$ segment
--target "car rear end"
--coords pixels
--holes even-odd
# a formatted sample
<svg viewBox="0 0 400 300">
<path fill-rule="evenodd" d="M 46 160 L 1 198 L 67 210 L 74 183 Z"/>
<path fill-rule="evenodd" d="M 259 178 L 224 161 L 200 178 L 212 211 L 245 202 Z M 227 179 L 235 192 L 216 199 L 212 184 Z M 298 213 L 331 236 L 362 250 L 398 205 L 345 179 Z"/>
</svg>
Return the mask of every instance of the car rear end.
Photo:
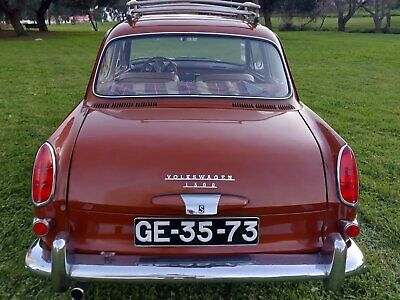
<svg viewBox="0 0 400 300">
<path fill-rule="evenodd" d="M 122 281 L 177 280 L 232 281 L 325 279 L 328 288 L 338 288 L 345 276 L 361 271 L 364 266 L 364 257 L 352 238 L 358 235 L 358 226 L 355 220 L 358 201 L 358 175 L 353 152 L 337 134 L 299 102 L 279 42 L 271 32 L 259 27 L 249 27 L 247 22 L 213 20 L 221 32 L 232 26 L 232 32 L 216 34 L 211 32 L 194 33 L 199 21 L 191 18 L 192 30 L 181 32 L 188 16 L 175 19 L 174 32 L 144 32 L 128 35 L 131 30 L 145 31 L 140 25 L 122 24 L 112 31 L 102 51 L 90 82 L 87 97 L 62 124 L 47 142 L 41 146 L 35 159 L 32 183 L 32 195 L 35 212 L 33 229 L 38 238 L 27 252 L 26 266 L 36 273 L 51 277 L 55 291 L 65 290 L 70 281 Z M 201 45 L 214 45 L 222 40 L 232 49 L 218 57 L 211 51 L 212 58 L 165 55 L 163 59 L 156 58 L 156 52 L 167 51 L 171 42 L 181 45 L 172 49 L 203 53 Z M 149 46 L 145 50 L 133 48 L 138 40 Z M 154 52 L 152 59 L 144 59 L 138 52 Z M 169 17 L 164 17 L 150 22 L 172 22 Z M 205 16 L 202 25 L 212 20 Z M 163 47 L 154 47 L 164 40 Z"/>
</svg>

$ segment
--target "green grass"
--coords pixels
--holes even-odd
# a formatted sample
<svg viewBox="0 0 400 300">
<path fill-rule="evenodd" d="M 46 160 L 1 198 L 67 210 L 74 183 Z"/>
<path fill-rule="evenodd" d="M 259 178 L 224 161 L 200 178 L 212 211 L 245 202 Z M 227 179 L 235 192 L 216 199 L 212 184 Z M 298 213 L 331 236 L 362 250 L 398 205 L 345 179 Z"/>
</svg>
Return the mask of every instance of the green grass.
<svg viewBox="0 0 400 300">
<path fill-rule="evenodd" d="M 400 299 L 400 293 L 400 176 L 400 110 L 399 106 L 400 84 L 400 35 L 353 34 L 309 31 L 305 32 L 280 32 L 302 100 L 333 126 L 352 146 L 358 158 L 360 172 L 362 205 L 360 209 L 359 218 L 362 225 L 362 235 L 357 240 L 367 256 L 368 268 L 362 275 L 347 279 L 342 289 L 336 294 L 324 290 L 321 282 L 242 284 L 177 284 L 171 285 L 157 284 L 93 284 L 89 290 L 90 298 L 101 299 L 319 299 Z M 0 244 L 0 299 L 69 299 L 68 294 L 55 295 L 51 290 L 49 281 L 32 275 L 24 269 L 24 255 L 34 237 L 31 232 L 32 210 L 30 199 L 30 180 L 33 158 L 38 147 L 51 133 L 70 110 L 83 96 L 103 32 L 93 33 L 88 26 L 59 26 L 56 32 L 41 36 L 43 41 L 35 41 L 36 35 L 21 39 L 9 38 L 0 40 Z"/>
</svg>

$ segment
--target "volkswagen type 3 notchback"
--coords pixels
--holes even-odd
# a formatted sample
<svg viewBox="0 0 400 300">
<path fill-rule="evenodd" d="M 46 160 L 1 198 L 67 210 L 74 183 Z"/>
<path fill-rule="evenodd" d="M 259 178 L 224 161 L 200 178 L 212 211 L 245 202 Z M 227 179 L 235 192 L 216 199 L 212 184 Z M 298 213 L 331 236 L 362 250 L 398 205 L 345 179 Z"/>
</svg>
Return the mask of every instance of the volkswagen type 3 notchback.
<svg viewBox="0 0 400 300">
<path fill-rule="evenodd" d="M 37 274 L 49 276 L 56 291 L 63 291 L 71 281 L 83 282 L 99 280 L 120 281 L 159 280 L 232 281 L 324 279 L 328 288 L 337 288 L 345 277 L 364 269 L 364 256 L 353 240 L 359 232 L 355 214 L 359 199 L 357 166 L 353 152 L 343 139 L 299 99 L 280 40 L 267 28 L 258 24 L 258 5 L 214 0 L 149 0 L 129 3 L 128 18 L 107 32 L 100 49 L 84 98 L 40 148 L 34 164 L 32 183 L 32 195 L 35 212 L 33 229 L 38 238 L 27 252 L 26 266 Z"/>
</svg>

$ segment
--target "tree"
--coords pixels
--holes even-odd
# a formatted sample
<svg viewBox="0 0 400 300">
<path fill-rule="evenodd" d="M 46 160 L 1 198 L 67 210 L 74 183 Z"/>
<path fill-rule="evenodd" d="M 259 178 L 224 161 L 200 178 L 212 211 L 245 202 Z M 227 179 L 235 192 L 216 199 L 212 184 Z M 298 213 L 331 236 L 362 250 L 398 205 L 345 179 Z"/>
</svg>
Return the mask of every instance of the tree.
<svg viewBox="0 0 400 300">
<path fill-rule="evenodd" d="M 273 12 L 276 8 L 277 7 L 277 3 L 279 3 L 279 0 L 262 0 L 260 1 L 261 11 L 262 15 L 264 16 L 265 24 L 268 28 L 272 29 L 272 24 L 271 17 Z"/>
<path fill-rule="evenodd" d="M 334 0 L 334 2 L 338 12 L 338 31 L 343 31 L 344 33 L 347 22 L 353 17 L 355 13 L 362 5 L 368 1 L 364 0 Z M 345 13 L 346 10 L 346 15 Z"/>
<path fill-rule="evenodd" d="M 386 16 L 386 20 L 385 31 L 389 31 L 390 30 L 391 22 L 391 9 L 395 6 L 397 1 L 395 0 L 369 0 L 369 1 L 363 4 L 363 6 L 364 10 L 368 12 L 371 16 L 373 19 L 375 27 L 375 32 L 378 33 L 382 32 L 382 21 Z"/>
<path fill-rule="evenodd" d="M 48 30 L 48 28 L 46 24 L 46 14 L 51 4 L 54 3 L 54 0 L 41 0 L 40 3 L 40 5 L 36 12 L 36 17 L 37 23 L 39 27 L 39 31 L 43 32 L 47 32 Z"/>
<path fill-rule="evenodd" d="M 282 0 L 279 4 L 284 24 L 282 26 L 283 29 L 289 30 L 294 28 L 293 23 L 293 16 L 307 16 L 313 18 L 316 12 L 318 7 L 318 2 L 322 0 Z"/>
<path fill-rule="evenodd" d="M 19 36 L 27 34 L 25 29 L 22 25 L 20 21 L 21 6 L 25 5 L 24 4 L 24 1 L 7 0 L 0 0 L 0 11 L 3 12 L 6 17 L 10 22 L 14 29 L 15 33 Z"/>
<path fill-rule="evenodd" d="M 322 20 L 319 28 L 321 29 L 323 26 L 326 18 L 327 8 L 331 2 L 329 1 L 331 0 L 317 0 L 316 4 L 313 10 L 311 10 L 308 14 L 308 16 L 309 20 L 303 24 L 301 26 L 302 29 L 312 22 L 316 22 L 318 18 L 321 18 Z"/>
<path fill-rule="evenodd" d="M 95 16 L 95 9 L 99 7 L 104 7 L 111 6 L 117 3 L 119 1 L 117 0 L 64 0 L 68 6 L 72 8 L 73 9 L 80 11 L 88 15 L 90 21 L 92 25 L 94 30 L 96 31 L 98 30 L 97 26 L 97 22 Z"/>
</svg>

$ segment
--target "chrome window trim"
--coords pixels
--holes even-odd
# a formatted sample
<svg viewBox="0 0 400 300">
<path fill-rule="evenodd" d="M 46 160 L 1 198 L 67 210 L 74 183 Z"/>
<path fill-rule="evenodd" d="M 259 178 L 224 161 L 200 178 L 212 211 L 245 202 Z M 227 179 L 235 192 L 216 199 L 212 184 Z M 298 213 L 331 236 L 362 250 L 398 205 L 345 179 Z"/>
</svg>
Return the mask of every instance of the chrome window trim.
<svg viewBox="0 0 400 300">
<path fill-rule="evenodd" d="M 52 189 L 51 193 L 49 197 L 46 201 L 39 203 L 34 202 L 33 197 L 33 172 L 32 171 L 31 189 L 31 195 L 32 203 L 33 203 L 35 207 L 42 207 L 46 205 L 52 201 L 54 197 L 57 175 L 57 168 L 55 156 L 55 151 L 51 144 L 47 141 L 41 145 L 36 154 L 34 163 L 35 161 L 36 163 L 37 156 L 39 152 L 40 149 L 45 146 L 49 148 L 51 153 L 53 168 L 53 180 Z"/>
<path fill-rule="evenodd" d="M 340 166 L 341 160 L 343 153 L 344 149 L 347 147 L 350 149 L 354 156 L 354 153 L 350 146 L 346 143 L 341 148 L 338 155 L 337 162 L 336 174 L 337 184 L 338 193 L 340 201 L 344 204 L 348 206 L 353 208 L 357 208 L 359 205 L 359 198 L 358 198 L 356 203 L 354 203 L 354 204 L 345 200 L 342 195 L 340 187 Z M 358 191 L 359 189 L 359 180 L 357 183 Z"/>
<path fill-rule="evenodd" d="M 141 33 L 137 33 L 119 36 L 111 39 L 104 45 L 98 62 L 96 67 L 95 76 L 91 88 L 94 95 L 99 98 L 108 99 L 142 98 L 224 98 L 247 99 L 252 100 L 256 99 L 265 100 L 287 100 L 293 97 L 294 94 L 293 89 L 293 85 L 289 75 L 290 73 L 282 52 L 279 45 L 270 39 L 260 37 L 237 34 L 222 33 L 204 32 L 186 32 L 178 31 L 176 32 L 161 32 Z M 200 94 L 192 95 L 188 94 L 172 95 L 169 94 L 165 95 L 138 95 L 106 96 L 97 94 L 95 90 L 95 85 L 97 81 L 99 69 L 102 62 L 105 50 L 106 50 L 111 42 L 121 39 L 132 37 L 159 35 L 184 35 L 188 34 L 222 36 L 237 37 L 260 40 L 270 43 L 275 47 L 279 55 L 285 71 L 286 80 L 288 84 L 289 92 L 288 96 L 284 97 L 272 97 L 268 98 L 264 97 L 257 97 L 230 95 L 205 95 Z"/>
</svg>

